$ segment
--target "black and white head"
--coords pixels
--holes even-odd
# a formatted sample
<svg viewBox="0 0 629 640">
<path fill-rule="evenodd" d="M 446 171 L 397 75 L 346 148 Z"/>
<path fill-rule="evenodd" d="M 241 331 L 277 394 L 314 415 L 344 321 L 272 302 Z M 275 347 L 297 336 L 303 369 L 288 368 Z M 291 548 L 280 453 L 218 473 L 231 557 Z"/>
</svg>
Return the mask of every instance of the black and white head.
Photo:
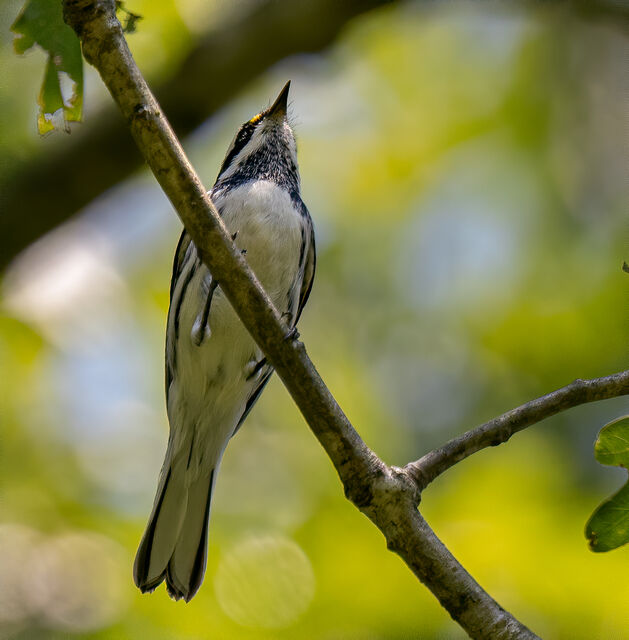
<svg viewBox="0 0 629 640">
<path fill-rule="evenodd" d="M 287 103 L 290 81 L 284 87 L 273 104 L 241 126 L 227 152 L 216 181 L 214 189 L 235 187 L 253 180 L 270 180 L 292 192 L 299 192 L 299 178 L 295 137 L 287 119 Z"/>
</svg>

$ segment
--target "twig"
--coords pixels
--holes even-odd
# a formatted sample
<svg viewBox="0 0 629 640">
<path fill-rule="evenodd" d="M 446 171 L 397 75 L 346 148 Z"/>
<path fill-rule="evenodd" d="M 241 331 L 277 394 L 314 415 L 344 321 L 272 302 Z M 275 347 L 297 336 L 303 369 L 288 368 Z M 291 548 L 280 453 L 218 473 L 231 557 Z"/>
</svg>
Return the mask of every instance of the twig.
<svg viewBox="0 0 629 640">
<path fill-rule="evenodd" d="M 154 174 L 180 216 L 197 247 L 202 259 L 216 278 L 242 321 L 276 370 L 339 473 L 348 498 L 377 525 L 386 537 L 389 548 L 401 556 L 419 579 L 431 590 L 450 614 L 474 639 L 530 639 L 538 637 L 501 607 L 479 586 L 436 537 L 416 509 L 420 493 L 405 472 L 387 466 L 367 447 L 350 423 L 319 376 L 300 341 L 285 339 L 288 329 L 233 242 L 132 58 L 114 12 L 115 0 L 64 0 L 64 17 L 81 38 L 85 59 L 96 67 L 127 121 L 133 136 Z"/>
<path fill-rule="evenodd" d="M 582 404 L 629 394 L 629 370 L 609 376 L 590 380 L 577 379 L 567 386 L 524 404 L 506 413 L 451 440 L 443 446 L 428 453 L 418 460 L 405 466 L 405 470 L 414 478 L 420 491 L 441 474 L 458 462 L 484 448 L 501 444 L 509 440 L 512 435 L 557 413 Z"/>
</svg>

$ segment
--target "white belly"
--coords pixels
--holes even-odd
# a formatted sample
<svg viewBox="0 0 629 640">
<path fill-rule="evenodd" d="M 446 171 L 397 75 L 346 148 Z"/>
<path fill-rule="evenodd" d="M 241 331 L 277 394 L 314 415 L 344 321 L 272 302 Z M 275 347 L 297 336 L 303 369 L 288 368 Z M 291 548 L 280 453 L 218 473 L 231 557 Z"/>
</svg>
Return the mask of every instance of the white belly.
<svg viewBox="0 0 629 640">
<path fill-rule="evenodd" d="M 202 312 L 207 296 L 210 274 L 201 266 L 188 285 L 179 313 L 179 337 L 177 341 L 176 373 L 169 395 L 168 411 L 171 425 L 181 440 L 176 448 L 187 449 L 185 444 L 196 430 L 194 451 L 204 451 L 217 460 L 193 461 L 204 465 L 217 462 L 245 406 L 248 397 L 257 382 L 256 378 L 248 379 L 252 364 L 261 359 L 263 355 L 238 318 L 219 287 L 213 294 L 209 317 L 209 333 L 198 346 L 192 336 L 193 325 Z M 245 252 L 245 258 L 281 314 L 289 309 L 289 296 L 299 297 L 300 284 L 295 282 L 298 273 L 301 243 L 301 219 L 287 192 L 273 183 L 264 181 L 243 185 L 214 200 L 230 232 L 236 235 L 235 244 Z"/>
</svg>

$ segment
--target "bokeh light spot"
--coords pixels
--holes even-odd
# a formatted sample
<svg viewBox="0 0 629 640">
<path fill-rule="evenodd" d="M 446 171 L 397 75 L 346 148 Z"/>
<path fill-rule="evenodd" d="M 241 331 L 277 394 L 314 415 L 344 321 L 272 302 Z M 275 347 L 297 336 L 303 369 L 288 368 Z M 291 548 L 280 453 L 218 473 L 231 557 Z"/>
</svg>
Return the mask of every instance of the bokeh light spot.
<svg viewBox="0 0 629 640">
<path fill-rule="evenodd" d="M 215 579 L 215 589 L 218 602 L 225 613 L 236 622 L 246 627 L 280 628 L 290 626 L 308 608 L 314 596 L 315 588 L 314 574 L 310 561 L 300 547 L 293 541 L 282 536 L 265 536 L 246 539 L 228 552 L 220 563 Z"/>
<path fill-rule="evenodd" d="M 112 540 L 96 533 L 76 531 L 68 533 L 49 539 L 34 550 L 25 574 L 29 576 L 31 599 L 36 604 L 45 626 L 70 631 L 90 631 L 100 629 L 114 623 L 124 612 L 129 599 L 129 589 L 125 587 L 128 582 L 125 568 L 130 564 L 125 551 Z"/>
<path fill-rule="evenodd" d="M 17 623 L 29 618 L 34 612 L 34 608 L 30 598 L 24 575 L 32 549 L 39 545 L 43 536 L 37 531 L 26 526 L 14 523 L 3 523 L 0 527 L 0 623 L 5 622 Z"/>
</svg>

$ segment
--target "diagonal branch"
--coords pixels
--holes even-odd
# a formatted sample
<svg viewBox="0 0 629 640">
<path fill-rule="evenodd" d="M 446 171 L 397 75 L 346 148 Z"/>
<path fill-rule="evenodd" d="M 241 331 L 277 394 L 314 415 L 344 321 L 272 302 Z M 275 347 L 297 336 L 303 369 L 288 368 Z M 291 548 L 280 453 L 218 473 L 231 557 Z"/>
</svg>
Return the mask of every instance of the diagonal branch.
<svg viewBox="0 0 629 640">
<path fill-rule="evenodd" d="M 451 440 L 443 446 L 428 453 L 418 460 L 407 465 L 405 469 L 415 481 L 420 491 L 441 474 L 455 464 L 486 447 L 499 445 L 507 441 L 516 433 L 562 411 L 582 404 L 629 394 L 629 370 L 608 376 L 589 380 L 577 379 L 570 384 L 546 395 L 528 402 Z"/>
<path fill-rule="evenodd" d="M 389 548 L 401 556 L 414 573 L 434 594 L 457 622 L 474 638 L 501 639 L 532 639 L 537 637 L 496 602 L 481 588 L 437 538 L 417 510 L 419 492 L 409 476 L 402 470 L 388 467 L 365 445 L 321 379 L 300 341 L 287 339 L 288 329 L 233 242 L 156 101 L 132 59 L 114 11 L 115 0 L 64 0 L 64 15 L 81 39 L 85 59 L 96 67 L 122 112 L 136 142 L 157 179 L 180 216 L 197 247 L 201 258 L 215 276 L 242 321 L 273 365 L 337 470 L 348 498 L 384 533 Z"/>
</svg>

